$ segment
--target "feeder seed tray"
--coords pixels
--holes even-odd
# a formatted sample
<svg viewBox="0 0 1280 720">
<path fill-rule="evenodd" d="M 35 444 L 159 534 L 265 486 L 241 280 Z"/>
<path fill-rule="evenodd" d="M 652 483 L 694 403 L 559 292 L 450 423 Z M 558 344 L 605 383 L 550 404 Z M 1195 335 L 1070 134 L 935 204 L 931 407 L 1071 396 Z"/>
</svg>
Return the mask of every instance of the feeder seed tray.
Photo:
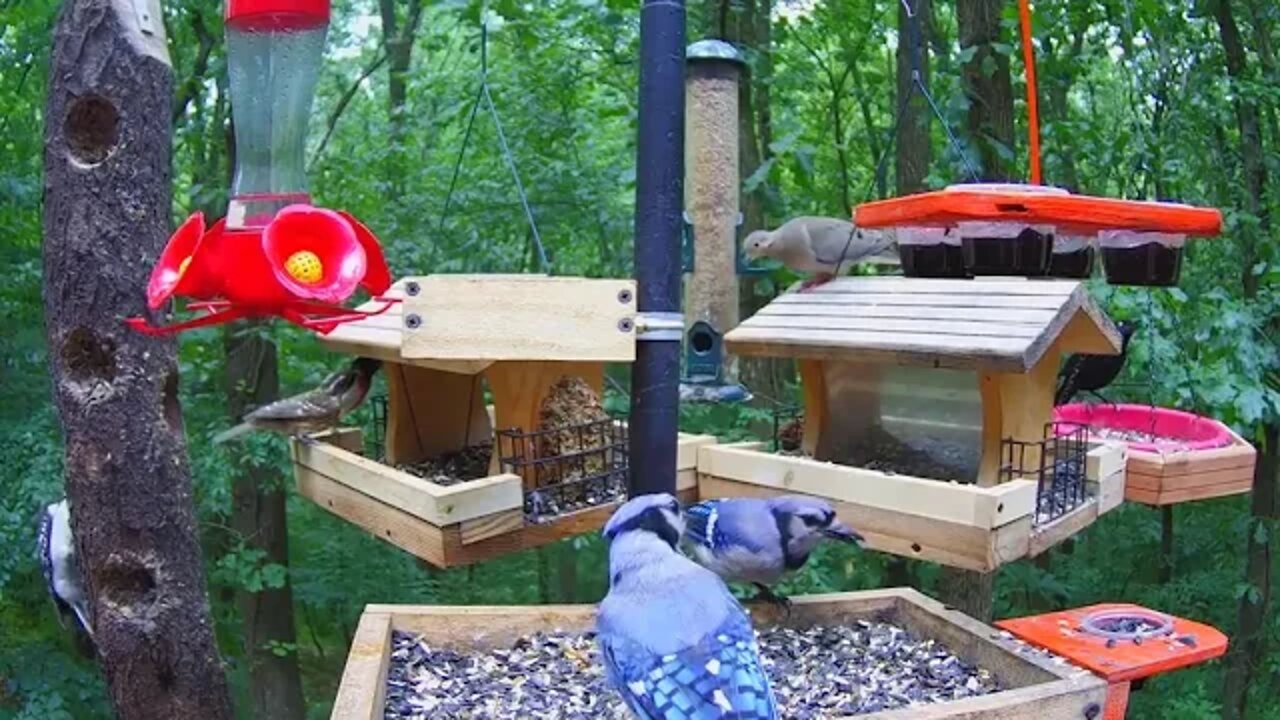
<svg viewBox="0 0 1280 720">
<path fill-rule="evenodd" d="M 1029 715 L 1082 717 L 1102 703 L 1105 685 L 1090 673 L 1048 656 L 907 588 L 794 598 L 792 615 L 785 620 L 772 606 L 751 606 L 776 694 L 789 719 L 855 717 L 870 720 L 910 717 L 930 720 Z M 451 607 L 367 605 L 352 645 L 332 717 L 336 720 L 419 717 L 448 718 L 539 717 L 532 710 L 541 699 L 524 698 L 526 712 L 515 716 L 490 711 L 497 706 L 495 685 L 520 686 L 509 694 L 548 696 L 555 717 L 622 718 L 608 713 L 620 703 L 600 678 L 593 644 L 583 637 L 593 629 L 595 606 Z M 476 676 L 476 706 L 452 715 L 444 704 L 425 715 L 397 714 L 412 690 L 406 682 L 414 676 L 425 686 L 444 683 L 443 673 L 455 683 Z M 794 682 L 800 668 L 825 675 L 831 686 L 816 682 Z M 841 670 L 832 660 L 843 653 L 855 659 Z M 928 696 L 959 698 L 923 705 Z M 456 697 L 469 699 L 473 693 L 462 691 Z M 488 672 L 469 673 L 472 665 Z M 580 687 L 568 678 L 584 678 Z M 432 649 L 424 652 L 417 639 Z"/>
</svg>

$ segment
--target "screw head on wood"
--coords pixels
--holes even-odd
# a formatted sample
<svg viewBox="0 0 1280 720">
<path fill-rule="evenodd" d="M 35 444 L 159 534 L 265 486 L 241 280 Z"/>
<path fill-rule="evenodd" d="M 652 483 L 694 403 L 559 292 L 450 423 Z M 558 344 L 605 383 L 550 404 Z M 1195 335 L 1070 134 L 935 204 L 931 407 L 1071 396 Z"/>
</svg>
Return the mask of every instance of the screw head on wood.
<svg viewBox="0 0 1280 720">
<path fill-rule="evenodd" d="M 410 313 L 405 316 L 405 325 L 408 329 L 413 330 L 418 329 L 422 323 L 421 317 L 415 313 Z"/>
<path fill-rule="evenodd" d="M 618 292 L 618 299 L 621 304 L 630 304 L 633 299 L 633 292 L 629 289 L 623 289 Z"/>
<path fill-rule="evenodd" d="M 419 283 L 415 281 L 410 281 L 406 283 L 405 288 L 407 295 L 412 296 L 416 296 L 422 291 Z"/>
<path fill-rule="evenodd" d="M 1096 720 L 1099 716 L 1101 712 L 1101 707 L 1097 702 L 1091 703 L 1085 707 L 1083 714 L 1086 720 Z"/>
<path fill-rule="evenodd" d="M 634 328 L 634 321 L 630 318 L 623 318 L 618 321 L 617 328 L 624 333 L 630 333 Z"/>
</svg>

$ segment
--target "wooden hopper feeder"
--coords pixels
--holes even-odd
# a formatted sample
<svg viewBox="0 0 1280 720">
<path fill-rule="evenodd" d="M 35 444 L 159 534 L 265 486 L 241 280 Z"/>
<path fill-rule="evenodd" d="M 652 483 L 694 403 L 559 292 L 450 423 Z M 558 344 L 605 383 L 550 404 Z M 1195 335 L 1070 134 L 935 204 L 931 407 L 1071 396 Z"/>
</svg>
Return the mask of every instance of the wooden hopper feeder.
<svg viewBox="0 0 1280 720">
<path fill-rule="evenodd" d="M 756 625 L 779 623 L 798 628 L 848 624 L 861 620 L 892 623 L 921 638 L 935 639 L 966 662 L 992 672 L 1002 689 L 987 695 L 855 716 L 861 720 L 966 720 L 974 718 L 1086 718 L 1096 716 L 1105 700 L 1106 683 L 1086 670 L 1053 660 L 1030 646 L 907 588 L 796 597 L 793 609 L 785 620 L 774 608 L 758 607 L 752 611 Z M 421 635 L 433 647 L 463 652 L 511 647 L 518 639 L 539 632 L 586 632 L 595 629 L 595 605 L 465 607 L 370 605 L 365 608 L 353 640 L 332 715 L 333 720 L 372 720 L 383 717 L 393 630 Z"/>
<path fill-rule="evenodd" d="M 1078 282 L 1022 279 L 932 280 L 891 277 L 839 278 L 808 293 L 785 293 L 725 336 L 728 349 L 741 355 L 797 358 L 804 392 L 803 457 L 767 453 L 754 444 L 705 447 L 699 452 L 699 489 L 702 497 L 804 493 L 831 499 L 844 519 L 867 536 L 871 548 L 985 572 L 1018 558 L 1039 553 L 1084 528 L 1122 500 L 1125 452 L 1120 443 L 1085 443 L 1083 431 L 1070 443 L 1052 433 L 1053 397 L 1060 358 L 1065 353 L 1116 354 L 1120 349 L 1120 335 Z"/>
<path fill-rule="evenodd" d="M 326 509 L 440 568 L 469 564 L 600 528 L 617 506 L 609 502 L 533 522 L 526 521 L 526 500 L 551 494 L 579 480 L 548 481 L 547 468 L 554 462 L 577 463 L 583 475 L 587 463 L 595 462 L 594 476 L 626 482 L 625 422 L 606 417 L 588 424 L 597 443 L 553 458 L 542 454 L 545 429 L 539 426 L 544 401 L 561 377 L 581 378 L 601 398 L 606 362 L 633 362 L 635 354 L 635 283 L 631 280 L 605 280 L 527 275 L 439 275 L 402 280 L 386 295 L 403 301 L 387 313 L 342 325 L 319 341 L 330 350 L 382 360 L 388 388 L 384 457 L 380 461 L 358 455 L 362 443 L 357 430 L 323 434 L 313 447 L 293 442 L 292 454 L 299 492 Z M 494 444 L 487 477 L 443 485 L 397 469 L 484 444 Z M 677 489 L 692 498 L 697 447 L 715 439 L 703 436 L 681 436 Z M 492 409 L 486 408 L 483 387 L 492 394 Z"/>
</svg>

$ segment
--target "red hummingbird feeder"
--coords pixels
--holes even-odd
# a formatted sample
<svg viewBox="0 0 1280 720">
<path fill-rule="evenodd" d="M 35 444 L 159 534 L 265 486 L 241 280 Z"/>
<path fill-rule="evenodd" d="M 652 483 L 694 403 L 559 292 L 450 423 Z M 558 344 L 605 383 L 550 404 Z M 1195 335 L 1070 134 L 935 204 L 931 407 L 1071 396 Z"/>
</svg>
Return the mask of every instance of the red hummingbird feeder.
<svg viewBox="0 0 1280 720">
<path fill-rule="evenodd" d="M 391 277 L 379 242 L 372 232 L 348 213 L 311 206 L 305 175 L 305 139 L 330 13 L 330 0 L 227 0 L 225 19 L 231 100 L 236 138 L 236 164 L 227 217 L 206 228 L 204 214 L 196 212 L 175 232 L 157 262 L 147 286 L 147 306 L 154 312 L 175 296 L 195 300 L 186 307 L 203 315 L 174 325 L 156 327 L 140 316 L 126 320 L 132 328 L 150 335 L 164 335 L 249 317 L 278 317 L 323 334 L 343 323 L 383 312 L 396 300 L 377 298 L 390 287 Z M 385 304 L 367 313 L 342 306 L 361 287 Z"/>
</svg>

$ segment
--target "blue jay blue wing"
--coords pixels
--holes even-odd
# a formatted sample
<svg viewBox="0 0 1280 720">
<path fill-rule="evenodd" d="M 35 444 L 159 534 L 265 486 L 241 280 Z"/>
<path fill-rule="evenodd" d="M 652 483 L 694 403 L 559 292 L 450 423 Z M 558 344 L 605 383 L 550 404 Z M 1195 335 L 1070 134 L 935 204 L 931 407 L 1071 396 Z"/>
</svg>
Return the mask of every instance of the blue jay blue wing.
<svg viewBox="0 0 1280 720">
<path fill-rule="evenodd" d="M 663 656 L 655 656 L 635 642 L 606 633 L 600 635 L 603 658 L 610 678 L 633 713 L 642 720 L 779 720 L 776 703 L 757 652 L 749 623 L 741 616 L 736 616 L 698 644 L 683 651 Z"/>
<path fill-rule="evenodd" d="M 716 520 L 718 513 L 718 501 L 711 500 L 698 503 L 688 507 L 685 512 L 685 537 L 695 544 L 714 549 L 714 532 Z"/>
</svg>

